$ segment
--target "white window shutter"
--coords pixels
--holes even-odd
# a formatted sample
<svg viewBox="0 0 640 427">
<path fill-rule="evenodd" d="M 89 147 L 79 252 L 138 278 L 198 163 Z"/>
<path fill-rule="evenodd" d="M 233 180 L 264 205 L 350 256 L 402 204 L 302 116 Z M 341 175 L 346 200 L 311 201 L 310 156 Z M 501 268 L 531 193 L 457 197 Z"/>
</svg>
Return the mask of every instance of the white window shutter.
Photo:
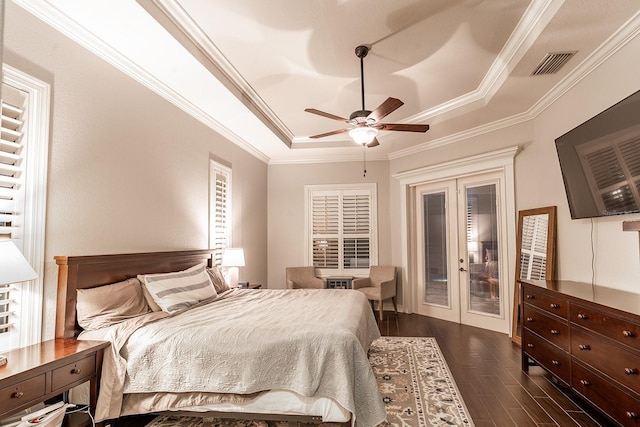
<svg viewBox="0 0 640 427">
<path fill-rule="evenodd" d="M 23 155 L 25 151 L 22 143 L 22 130 L 24 110 L 19 106 L 10 104 L 2 101 L 2 116 L 0 138 L 0 238 L 16 238 L 17 227 L 19 222 L 17 201 L 21 198 L 19 192 L 23 186 L 24 172 L 23 168 L 25 164 Z M 9 88 L 4 87 L 5 91 Z"/>
<path fill-rule="evenodd" d="M 214 265 L 220 266 L 222 262 L 222 258 L 224 250 L 231 245 L 231 169 L 228 168 L 216 162 L 211 161 L 212 192 L 211 197 L 211 237 L 210 248 L 213 249 L 213 261 Z"/>
</svg>

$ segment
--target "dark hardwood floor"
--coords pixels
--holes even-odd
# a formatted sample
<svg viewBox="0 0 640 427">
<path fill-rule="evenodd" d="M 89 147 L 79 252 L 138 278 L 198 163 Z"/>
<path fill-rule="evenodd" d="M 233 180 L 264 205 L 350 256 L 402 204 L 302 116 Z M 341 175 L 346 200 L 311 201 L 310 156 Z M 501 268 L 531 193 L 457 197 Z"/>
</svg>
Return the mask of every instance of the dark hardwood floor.
<svg viewBox="0 0 640 427">
<path fill-rule="evenodd" d="M 602 427 L 611 425 L 605 418 L 594 412 L 568 392 L 553 384 L 549 375 L 540 368 L 531 366 L 528 374 L 522 372 L 520 366 L 520 347 L 514 344 L 507 335 L 414 314 L 396 314 L 392 312 L 385 312 L 384 320 L 379 325 L 382 335 L 389 336 L 424 337 L 435 337 L 451 371 L 472 419 L 476 427 L 529 426 L 598 426 Z M 151 419 L 147 416 L 123 418 L 111 425 L 115 427 L 143 426 Z"/>
<path fill-rule="evenodd" d="M 531 367 L 528 374 L 521 371 L 520 347 L 514 344 L 507 335 L 414 314 L 396 314 L 392 312 L 385 312 L 384 320 L 378 323 L 383 336 L 435 337 L 451 371 L 472 419 L 477 427 L 500 426 L 607 426 L 611 425 L 605 418 L 594 412 L 584 403 L 579 401 L 575 396 L 553 384 L 550 376 L 538 367 Z"/>
</svg>

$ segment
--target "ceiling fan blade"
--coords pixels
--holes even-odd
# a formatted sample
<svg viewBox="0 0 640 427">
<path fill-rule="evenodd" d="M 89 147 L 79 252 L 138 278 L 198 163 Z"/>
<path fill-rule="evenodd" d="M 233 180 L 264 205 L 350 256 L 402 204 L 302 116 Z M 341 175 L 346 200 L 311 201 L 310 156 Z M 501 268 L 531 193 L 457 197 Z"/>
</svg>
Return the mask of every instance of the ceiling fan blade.
<svg viewBox="0 0 640 427">
<path fill-rule="evenodd" d="M 379 140 L 378 142 L 377 138 L 374 138 L 371 142 L 367 144 L 367 147 L 372 148 L 370 147 L 374 147 L 380 145 Z"/>
<path fill-rule="evenodd" d="M 395 131 L 421 132 L 425 132 L 429 130 L 429 124 L 399 124 L 383 123 L 379 123 L 376 127 L 380 126 L 382 130 Z"/>
<path fill-rule="evenodd" d="M 308 108 L 303 111 L 307 112 L 325 117 L 331 119 L 346 123 L 349 123 L 348 119 L 344 118 L 328 113 L 316 109 L 310 108 Z"/>
<path fill-rule="evenodd" d="M 350 130 L 351 129 L 339 129 L 341 130 L 336 130 L 329 132 L 315 135 L 308 137 L 311 138 L 320 138 L 324 137 L 338 134 L 346 132 Z"/>
<path fill-rule="evenodd" d="M 390 97 L 368 115 L 368 118 L 375 120 L 376 122 L 380 120 L 404 104 L 401 100 L 394 98 Z"/>
</svg>

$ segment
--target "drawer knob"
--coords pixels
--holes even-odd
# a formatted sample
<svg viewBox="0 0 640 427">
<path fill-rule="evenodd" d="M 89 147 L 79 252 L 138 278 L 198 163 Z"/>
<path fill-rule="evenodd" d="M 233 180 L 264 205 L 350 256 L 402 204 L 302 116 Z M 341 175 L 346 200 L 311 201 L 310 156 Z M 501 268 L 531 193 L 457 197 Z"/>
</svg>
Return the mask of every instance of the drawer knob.
<svg viewBox="0 0 640 427">
<path fill-rule="evenodd" d="M 530 343 L 527 343 L 527 347 L 529 348 L 533 348 L 535 347 L 534 344 Z"/>
<path fill-rule="evenodd" d="M 552 360 L 552 364 L 556 366 L 560 366 L 561 363 L 557 360 Z"/>
<path fill-rule="evenodd" d="M 580 380 L 581 385 L 586 387 L 590 385 L 590 382 L 588 380 L 584 379 Z"/>
<path fill-rule="evenodd" d="M 638 373 L 638 369 L 634 368 L 625 368 L 624 370 L 627 375 L 637 375 Z"/>
<path fill-rule="evenodd" d="M 81 373 L 81 369 L 76 367 L 75 367 L 69 372 L 72 374 L 79 374 Z"/>
<path fill-rule="evenodd" d="M 587 315 L 583 313 L 578 313 L 577 316 L 579 319 L 584 320 L 588 319 L 588 315 Z"/>
<path fill-rule="evenodd" d="M 551 303 L 550 306 L 550 308 L 555 309 L 561 308 L 560 307 L 560 305 L 555 303 Z"/>
<path fill-rule="evenodd" d="M 585 351 L 590 350 L 590 345 L 586 344 L 581 344 L 577 347 L 579 347 L 579 349 Z"/>
<path fill-rule="evenodd" d="M 551 334 L 555 335 L 559 335 L 560 333 L 560 331 L 556 329 L 551 329 Z"/>
<path fill-rule="evenodd" d="M 534 319 L 531 317 L 527 317 L 526 320 L 528 322 L 534 322 Z"/>
<path fill-rule="evenodd" d="M 531 300 L 535 299 L 535 296 L 533 295 L 527 294 L 526 297 L 527 300 Z"/>
<path fill-rule="evenodd" d="M 627 411 L 626 414 L 627 418 L 630 419 L 636 419 L 638 417 L 636 413 L 631 411 Z"/>
<path fill-rule="evenodd" d="M 24 395 L 24 393 L 20 391 L 16 391 L 18 392 L 14 392 L 11 396 L 13 398 L 19 399 L 23 397 Z"/>
<path fill-rule="evenodd" d="M 636 334 L 632 331 L 627 330 L 623 330 L 622 333 L 624 337 L 634 337 L 635 335 Z"/>
</svg>

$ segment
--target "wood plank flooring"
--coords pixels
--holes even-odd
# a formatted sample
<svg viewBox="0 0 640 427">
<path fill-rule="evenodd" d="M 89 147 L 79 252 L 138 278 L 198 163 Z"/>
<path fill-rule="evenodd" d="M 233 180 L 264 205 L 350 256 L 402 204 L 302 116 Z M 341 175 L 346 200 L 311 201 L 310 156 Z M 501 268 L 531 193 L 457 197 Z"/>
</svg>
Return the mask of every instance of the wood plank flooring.
<svg viewBox="0 0 640 427">
<path fill-rule="evenodd" d="M 554 385 L 549 377 L 541 368 L 531 367 L 527 375 L 520 370 L 520 347 L 513 344 L 507 335 L 414 314 L 397 314 L 386 311 L 384 319 L 379 325 L 382 335 L 389 336 L 424 337 L 435 337 L 452 373 L 476 427 L 571 426 L 602 427 L 611 425 L 605 418 L 591 410 L 588 406 L 566 391 Z M 143 416 L 123 418 L 111 425 L 115 427 L 125 427 L 144 426 L 151 418 Z"/>
<path fill-rule="evenodd" d="M 385 319 L 378 323 L 383 336 L 435 337 L 451 371 L 476 427 L 529 426 L 583 426 L 587 427 L 612 425 L 607 419 L 596 413 L 572 394 L 553 384 L 550 376 L 538 367 L 531 367 L 528 374 L 521 371 L 520 347 L 512 343 L 507 335 L 414 314 L 397 314 L 385 311 Z"/>
</svg>

